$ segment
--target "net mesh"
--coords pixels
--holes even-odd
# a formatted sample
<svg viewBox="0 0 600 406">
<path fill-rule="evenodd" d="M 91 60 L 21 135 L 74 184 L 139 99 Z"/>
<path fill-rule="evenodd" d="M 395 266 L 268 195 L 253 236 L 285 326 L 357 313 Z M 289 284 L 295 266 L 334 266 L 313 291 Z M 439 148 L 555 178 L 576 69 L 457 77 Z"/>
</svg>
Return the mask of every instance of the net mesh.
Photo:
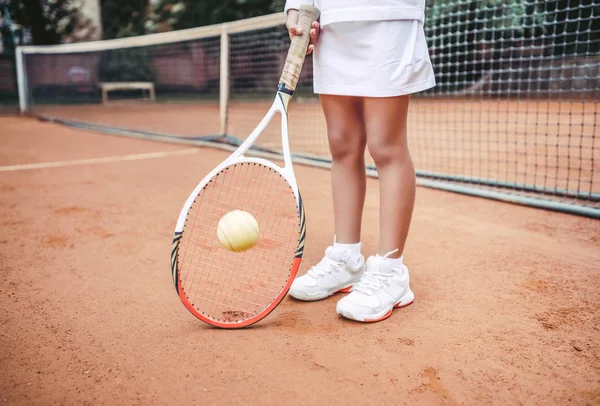
<svg viewBox="0 0 600 406">
<path fill-rule="evenodd" d="M 453 185 L 497 192 L 526 199 L 529 205 L 537 201 L 586 209 L 585 213 L 600 216 L 600 145 L 595 142 L 600 91 L 600 4 L 597 0 L 563 1 L 435 0 L 428 3 L 425 27 L 437 84 L 435 88 L 413 96 L 409 116 L 409 143 L 419 177 Z M 26 52 L 24 57 L 29 109 L 34 113 L 113 127 L 188 137 L 229 135 L 241 140 L 247 136 L 269 108 L 290 41 L 281 17 L 276 23 L 261 24 L 261 18 L 240 28 L 233 22 L 225 44 L 219 28 L 213 33 L 189 33 L 190 37 L 181 41 L 122 49 L 117 42 L 109 51 L 73 52 L 66 46 L 44 54 Z M 308 57 L 290 112 L 290 141 L 293 154 L 321 162 L 330 160 L 324 118 L 317 99 L 312 93 L 312 59 Z M 101 81 L 148 80 L 156 86 L 156 101 L 141 99 L 141 91 L 116 92 L 104 104 L 98 86 Z M 280 151 L 279 129 L 266 132 L 259 140 L 260 147 Z M 220 62 L 224 57 L 227 69 L 223 70 Z M 374 162 L 367 156 L 367 166 L 372 167 Z M 163 34 L 153 36 L 159 42 Z"/>
<path fill-rule="evenodd" d="M 219 132 L 220 37 L 216 36 L 175 43 L 87 52 L 74 52 L 24 55 L 30 109 L 37 114 L 132 130 L 166 134 L 193 136 Z M 150 84 L 154 89 L 155 101 L 150 100 L 146 89 L 121 89 L 114 85 L 132 83 Z M 105 85 L 116 87 L 114 90 L 108 89 L 104 100 L 102 90 Z M 172 111 L 178 111 L 174 117 Z"/>
</svg>

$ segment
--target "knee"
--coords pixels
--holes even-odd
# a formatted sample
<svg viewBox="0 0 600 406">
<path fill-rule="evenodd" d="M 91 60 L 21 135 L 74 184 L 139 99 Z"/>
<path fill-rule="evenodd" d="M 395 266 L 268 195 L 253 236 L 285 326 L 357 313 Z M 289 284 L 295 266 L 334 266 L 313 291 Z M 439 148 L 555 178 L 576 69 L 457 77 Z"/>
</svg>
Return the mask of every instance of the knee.
<svg viewBox="0 0 600 406">
<path fill-rule="evenodd" d="M 353 130 L 348 130 L 328 129 L 328 137 L 332 159 L 337 161 L 349 159 L 363 158 L 366 145 L 366 136 L 359 131 Z"/>
<path fill-rule="evenodd" d="M 410 158 L 407 146 L 400 143 L 391 143 L 381 139 L 369 139 L 367 144 L 369 152 L 376 166 L 381 167 L 394 163 L 401 163 L 409 160 Z"/>
</svg>

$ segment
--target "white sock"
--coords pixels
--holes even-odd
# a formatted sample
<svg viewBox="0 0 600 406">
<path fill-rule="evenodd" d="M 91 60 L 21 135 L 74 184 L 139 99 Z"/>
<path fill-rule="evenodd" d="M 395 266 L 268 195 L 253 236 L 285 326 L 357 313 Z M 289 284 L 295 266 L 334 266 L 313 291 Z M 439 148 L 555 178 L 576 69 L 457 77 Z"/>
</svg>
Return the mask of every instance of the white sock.
<svg viewBox="0 0 600 406">
<path fill-rule="evenodd" d="M 360 260 L 361 250 L 361 242 L 349 244 L 337 243 L 334 238 L 333 250 L 338 252 L 347 251 L 350 253 L 350 257 L 345 261 L 348 265 L 353 266 L 357 266 Z"/>
<path fill-rule="evenodd" d="M 398 258 L 389 258 L 381 256 L 377 253 L 377 258 L 381 258 L 383 262 L 384 261 L 391 266 L 392 269 L 402 269 L 403 263 L 403 256 L 402 256 Z"/>
</svg>

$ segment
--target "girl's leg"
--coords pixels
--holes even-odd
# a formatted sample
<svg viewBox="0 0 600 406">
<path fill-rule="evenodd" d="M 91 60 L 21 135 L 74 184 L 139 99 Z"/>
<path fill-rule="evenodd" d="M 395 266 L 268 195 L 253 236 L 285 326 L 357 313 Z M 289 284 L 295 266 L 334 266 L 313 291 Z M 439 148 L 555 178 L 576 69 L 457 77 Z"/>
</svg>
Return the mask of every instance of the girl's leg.
<svg viewBox="0 0 600 406">
<path fill-rule="evenodd" d="M 360 252 L 360 231 L 366 187 L 366 181 L 364 157 L 366 145 L 366 135 L 363 117 L 363 103 L 361 98 L 353 97 L 322 95 L 321 100 L 327 123 L 328 136 L 332 159 L 332 187 L 336 241 L 333 246 L 328 248 L 322 261 L 316 264 L 304 275 L 294 280 L 290 290 L 290 295 L 297 299 L 310 301 L 323 299 L 339 292 L 348 292 L 360 279 L 364 270 L 364 258 Z"/>
<path fill-rule="evenodd" d="M 416 183 L 414 166 L 409 151 L 407 141 L 407 118 L 409 103 L 409 96 L 385 98 L 364 98 L 364 107 L 368 149 L 375 162 L 379 176 L 380 192 L 380 233 L 379 254 L 383 255 L 391 251 L 398 249 L 390 258 L 398 258 L 402 256 L 409 229 L 414 206 Z"/>
<path fill-rule="evenodd" d="M 363 108 L 363 98 L 327 95 L 321 95 L 320 99 L 326 119 L 329 144 L 332 157 L 332 168 L 331 175 L 334 215 L 336 242 L 343 244 L 351 244 L 360 242 L 361 224 L 366 188 L 365 162 L 364 158 L 366 143 L 366 135 Z"/>
<path fill-rule="evenodd" d="M 353 287 L 352 292 L 337 303 L 336 311 L 344 317 L 360 321 L 380 321 L 390 316 L 394 308 L 407 306 L 414 301 L 414 295 L 410 288 L 408 269 L 403 265 L 402 256 L 410 224 L 414 203 L 416 182 L 413 164 L 408 150 L 406 125 L 409 100 L 408 96 L 387 98 L 364 98 L 364 108 L 368 147 L 378 169 L 380 189 L 380 237 L 379 256 L 370 258 L 359 283 Z M 384 254 L 397 250 L 383 259 Z"/>
</svg>

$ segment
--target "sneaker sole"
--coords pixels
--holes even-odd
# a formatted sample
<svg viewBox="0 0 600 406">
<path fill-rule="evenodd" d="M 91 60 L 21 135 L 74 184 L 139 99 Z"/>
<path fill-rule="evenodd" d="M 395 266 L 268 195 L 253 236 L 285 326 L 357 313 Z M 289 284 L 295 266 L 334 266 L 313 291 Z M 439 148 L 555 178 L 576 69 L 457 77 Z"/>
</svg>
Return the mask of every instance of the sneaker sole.
<svg viewBox="0 0 600 406">
<path fill-rule="evenodd" d="M 325 299 L 338 293 L 349 293 L 352 289 L 352 285 L 340 289 L 332 292 L 321 292 L 315 295 L 311 295 L 301 292 L 289 292 L 290 296 L 298 300 L 305 301 L 317 301 Z"/>
<path fill-rule="evenodd" d="M 393 311 L 393 309 L 406 307 L 413 303 L 415 299 L 414 294 L 409 288 L 408 290 L 397 303 L 378 314 L 372 315 L 364 315 L 356 314 L 342 310 L 337 313 L 346 318 L 361 322 L 370 323 L 378 322 L 386 319 L 390 317 Z"/>
</svg>

